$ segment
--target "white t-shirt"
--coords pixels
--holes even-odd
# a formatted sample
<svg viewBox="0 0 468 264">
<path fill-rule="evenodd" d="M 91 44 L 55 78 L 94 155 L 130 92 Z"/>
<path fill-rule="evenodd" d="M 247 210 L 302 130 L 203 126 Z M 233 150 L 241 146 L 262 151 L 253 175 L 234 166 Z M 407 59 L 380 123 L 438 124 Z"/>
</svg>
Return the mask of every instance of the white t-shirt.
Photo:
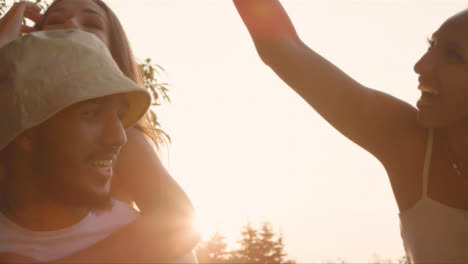
<svg viewBox="0 0 468 264">
<path fill-rule="evenodd" d="M 112 233 L 136 219 L 138 212 L 132 208 L 121 202 L 115 201 L 114 207 L 110 210 L 95 212 L 91 212 L 77 224 L 63 229 L 45 232 L 36 232 L 22 227 L 16 224 L 0 213 L 0 253 L 10 252 L 33 258 L 41 262 L 45 262 L 57 260 L 78 252 L 91 246 L 104 239 Z M 191 251 L 189 254 L 174 263 L 198 263 L 195 256 Z"/>
</svg>

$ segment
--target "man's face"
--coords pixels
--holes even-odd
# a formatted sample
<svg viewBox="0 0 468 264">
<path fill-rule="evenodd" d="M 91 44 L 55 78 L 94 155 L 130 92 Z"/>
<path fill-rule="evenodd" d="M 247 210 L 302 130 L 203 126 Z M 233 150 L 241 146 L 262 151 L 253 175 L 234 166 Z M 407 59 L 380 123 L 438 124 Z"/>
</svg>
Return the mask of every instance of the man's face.
<svg viewBox="0 0 468 264">
<path fill-rule="evenodd" d="M 127 110 L 128 106 L 123 96 L 119 95 L 114 95 L 82 102 L 71 106 L 60 112 L 44 123 L 32 129 L 31 133 L 34 170 L 34 177 L 44 194 L 52 199 L 74 206 L 96 208 L 106 208 L 111 205 L 110 192 L 110 180 L 113 174 L 113 168 L 121 148 L 126 142 L 126 134 L 121 122 L 121 118 Z"/>
</svg>

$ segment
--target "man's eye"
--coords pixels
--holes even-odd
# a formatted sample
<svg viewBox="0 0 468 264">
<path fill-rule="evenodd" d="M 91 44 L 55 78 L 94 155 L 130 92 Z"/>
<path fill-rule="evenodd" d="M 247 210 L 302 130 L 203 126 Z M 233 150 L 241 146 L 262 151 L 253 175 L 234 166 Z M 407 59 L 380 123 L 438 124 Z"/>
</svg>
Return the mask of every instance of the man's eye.
<svg viewBox="0 0 468 264">
<path fill-rule="evenodd" d="M 89 117 L 93 117 L 97 115 L 97 111 L 85 111 L 81 113 L 82 116 Z"/>
<path fill-rule="evenodd" d="M 87 109 L 85 109 L 80 112 L 81 116 L 88 118 L 93 118 L 99 115 L 99 109 L 91 108 Z"/>
<path fill-rule="evenodd" d="M 52 25 L 60 25 L 64 23 L 60 20 L 54 19 L 52 20 L 46 21 L 48 22 L 44 24 L 47 26 Z"/>
</svg>

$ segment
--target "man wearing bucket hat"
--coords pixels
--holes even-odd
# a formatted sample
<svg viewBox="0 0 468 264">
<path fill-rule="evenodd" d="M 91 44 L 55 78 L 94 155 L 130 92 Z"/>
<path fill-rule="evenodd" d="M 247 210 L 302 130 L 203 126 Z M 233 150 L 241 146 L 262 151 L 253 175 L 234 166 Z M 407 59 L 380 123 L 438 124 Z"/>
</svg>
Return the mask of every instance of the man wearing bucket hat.
<svg viewBox="0 0 468 264">
<path fill-rule="evenodd" d="M 148 93 L 122 74 L 103 43 L 92 34 L 75 30 L 58 30 L 31 33 L 12 42 L 0 49 L 0 161 L 6 170 L 0 184 L 0 253 L 14 253 L 40 261 L 55 261 L 87 248 L 134 220 L 138 213 L 133 209 L 111 198 L 109 190 L 114 164 L 126 139 L 125 129 L 136 123 L 148 109 L 152 98 Z M 193 254 L 183 262 L 194 262 Z"/>
</svg>

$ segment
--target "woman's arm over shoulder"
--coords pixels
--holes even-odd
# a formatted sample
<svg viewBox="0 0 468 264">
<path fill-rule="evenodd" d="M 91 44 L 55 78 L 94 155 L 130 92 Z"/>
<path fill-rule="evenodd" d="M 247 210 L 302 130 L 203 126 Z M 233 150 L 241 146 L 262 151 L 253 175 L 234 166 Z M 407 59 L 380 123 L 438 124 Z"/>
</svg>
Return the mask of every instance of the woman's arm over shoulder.
<svg viewBox="0 0 468 264">
<path fill-rule="evenodd" d="M 292 88 L 324 118 L 345 136 L 370 152 L 383 163 L 392 163 L 406 147 L 410 147 L 415 138 L 423 137 L 424 131 L 417 123 L 416 109 L 404 102 L 384 93 L 364 86 L 354 80 L 330 62 L 318 54 L 301 41 L 295 30 L 293 25 L 286 12 L 278 0 L 234 0 L 234 3 L 254 42 L 261 59 L 284 81 Z"/>
<path fill-rule="evenodd" d="M 143 214 L 149 213 L 154 214 L 161 213 L 161 216 L 168 217 L 174 217 L 178 220 L 192 221 L 194 216 L 194 209 L 187 195 L 167 171 L 162 164 L 153 146 L 143 132 L 135 128 L 131 128 L 127 130 L 128 140 L 119 157 L 116 169 L 116 181 L 129 195 L 136 203 Z M 176 219 L 170 220 L 175 221 Z"/>
</svg>

